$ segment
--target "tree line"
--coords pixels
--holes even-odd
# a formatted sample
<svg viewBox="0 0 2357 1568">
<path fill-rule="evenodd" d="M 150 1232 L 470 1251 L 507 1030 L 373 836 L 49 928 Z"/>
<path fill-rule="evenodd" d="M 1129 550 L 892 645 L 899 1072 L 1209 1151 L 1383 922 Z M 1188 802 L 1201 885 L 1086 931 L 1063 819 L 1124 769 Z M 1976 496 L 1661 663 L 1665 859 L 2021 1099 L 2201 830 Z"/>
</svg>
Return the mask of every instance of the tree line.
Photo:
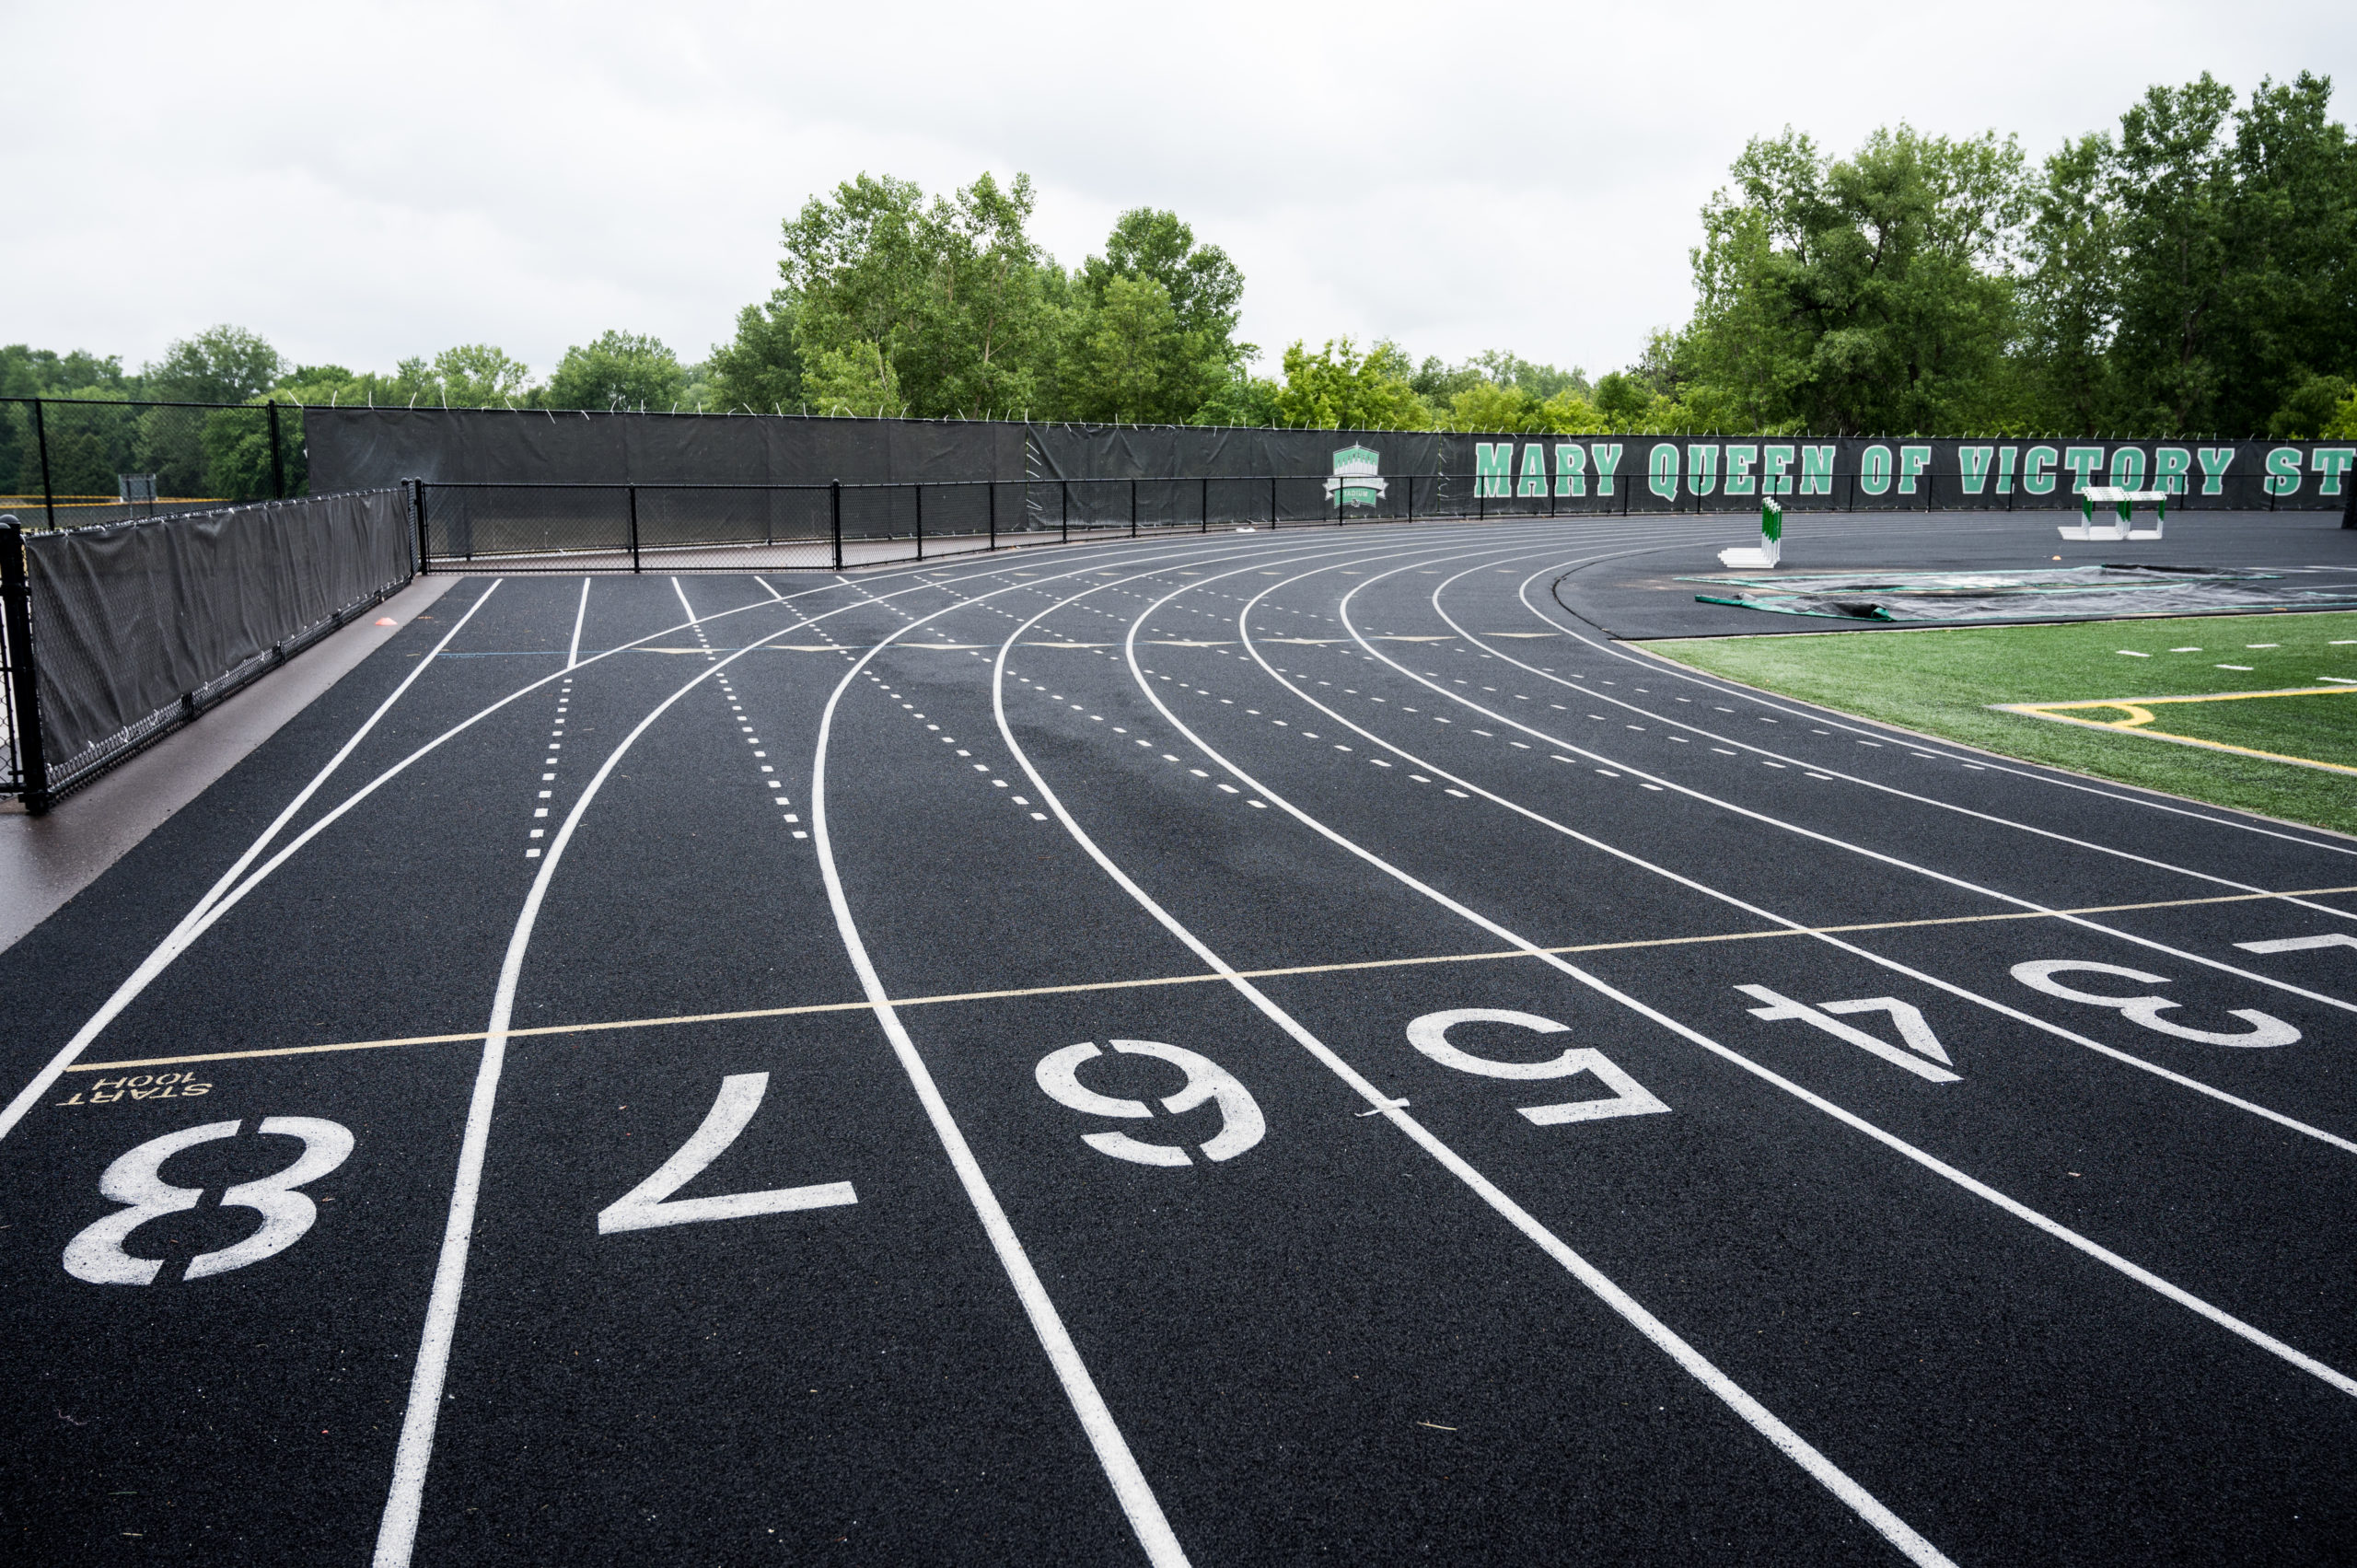
<svg viewBox="0 0 2357 1568">
<path fill-rule="evenodd" d="M 1791 129 L 1749 143 L 1701 212 L 1691 318 L 1654 333 L 1637 362 L 1596 378 L 1494 350 L 1456 364 L 1413 357 L 1394 341 L 1292 343 L 1264 376 L 1258 346 L 1237 339 L 1245 279 L 1231 259 L 1173 213 L 1144 207 L 1120 215 L 1100 253 L 1065 269 L 1029 235 L 1036 194 L 1026 175 L 927 197 L 913 182 L 864 174 L 811 201 L 784 224 L 778 287 L 739 313 L 733 338 L 691 363 L 654 337 L 613 330 L 566 351 L 544 380 L 496 346 L 470 343 L 401 362 L 391 375 L 288 363 L 256 333 L 221 326 L 178 343 L 136 374 L 88 354 L 0 348 L 0 395 L 469 407 L 575 408 L 1540 433 L 1988 434 L 2357 436 L 2357 143 L 2330 115 L 2330 80 L 2305 73 L 2243 99 L 2213 78 L 2149 88 L 2111 130 L 2076 137 L 2034 165 L 2012 135 L 1946 136 L 1886 127 L 1842 158 Z"/>
</svg>

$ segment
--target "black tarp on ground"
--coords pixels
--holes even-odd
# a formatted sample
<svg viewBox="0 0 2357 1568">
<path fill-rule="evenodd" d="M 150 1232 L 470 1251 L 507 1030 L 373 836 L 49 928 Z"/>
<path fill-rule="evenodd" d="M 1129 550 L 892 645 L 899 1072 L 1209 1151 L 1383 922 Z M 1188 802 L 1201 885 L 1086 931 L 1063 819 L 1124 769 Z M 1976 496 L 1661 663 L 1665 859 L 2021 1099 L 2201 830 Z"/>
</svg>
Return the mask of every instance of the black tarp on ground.
<svg viewBox="0 0 2357 1568">
<path fill-rule="evenodd" d="M 49 788 L 52 793 L 145 741 L 247 678 L 270 659 L 339 623 L 339 618 L 408 582 L 413 574 L 408 507 L 401 491 L 323 496 L 25 537 L 39 711 Z"/>
</svg>

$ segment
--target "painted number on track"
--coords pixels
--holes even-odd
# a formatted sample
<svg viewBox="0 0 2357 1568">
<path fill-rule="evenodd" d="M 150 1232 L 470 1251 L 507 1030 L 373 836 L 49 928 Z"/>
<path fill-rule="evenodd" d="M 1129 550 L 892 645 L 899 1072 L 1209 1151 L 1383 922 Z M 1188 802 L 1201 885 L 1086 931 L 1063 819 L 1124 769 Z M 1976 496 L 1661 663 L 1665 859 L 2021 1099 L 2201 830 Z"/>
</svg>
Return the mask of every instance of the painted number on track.
<svg viewBox="0 0 2357 1568">
<path fill-rule="evenodd" d="M 655 1173 L 598 1214 L 598 1232 L 605 1234 L 855 1203 L 856 1196 L 850 1182 L 836 1182 L 687 1200 L 673 1200 L 669 1195 L 697 1177 L 735 1141 L 754 1115 L 766 1090 L 768 1073 L 733 1074 L 724 1078 L 715 1104 L 694 1133 Z"/>
<path fill-rule="evenodd" d="M 1160 1101 L 1166 1111 L 1177 1116 L 1215 1099 L 1223 1118 L 1221 1131 L 1200 1147 L 1203 1156 L 1215 1162 L 1230 1159 L 1258 1144 L 1266 1133 L 1265 1121 L 1255 1099 L 1240 1082 L 1216 1063 L 1196 1052 L 1158 1042 L 1116 1039 L 1109 1041 L 1116 1052 L 1156 1058 L 1178 1067 L 1186 1075 L 1186 1086 Z M 1153 1109 L 1143 1101 L 1103 1095 L 1083 1086 L 1076 1075 L 1079 1065 L 1102 1054 L 1097 1043 L 1086 1041 L 1048 1053 L 1037 1065 L 1034 1075 L 1041 1089 L 1056 1102 L 1086 1114 L 1122 1119 L 1151 1119 Z M 1184 1147 L 1139 1140 L 1125 1132 L 1085 1133 L 1082 1142 L 1109 1156 L 1140 1164 L 1177 1167 L 1194 1163 Z"/>
<path fill-rule="evenodd" d="M 1519 1114 L 1538 1126 L 1667 1112 L 1671 1109 L 1595 1049 L 1572 1049 L 1550 1060 L 1535 1063 L 1505 1062 L 1473 1054 L 1449 1042 L 1446 1031 L 1459 1024 L 1484 1022 L 1508 1025 L 1543 1034 L 1570 1032 L 1566 1025 L 1541 1016 L 1511 1010 L 1466 1008 L 1424 1015 L 1408 1025 L 1407 1039 L 1421 1053 L 1457 1070 L 1483 1076 L 1517 1080 L 1552 1079 L 1589 1073 L 1614 1092 L 1609 1096 L 1550 1105 L 1518 1108 Z"/>
<path fill-rule="evenodd" d="M 2233 1009 L 2229 1015 L 2246 1021 L 2251 1028 L 2241 1033 L 2211 1032 L 2177 1023 L 2160 1015 L 2180 1005 L 2159 995 L 2120 996 L 2079 991 L 2054 978 L 2059 973 L 2078 972 L 2111 976 L 2142 984 L 2167 984 L 2167 978 L 2114 965 L 2082 960 L 2039 960 L 2015 964 L 2010 972 L 2025 985 L 2051 995 L 2088 1005 L 2113 1008 L 2142 1027 L 2179 1039 L 2214 1045 L 2247 1048 L 2276 1047 L 2296 1043 L 2302 1037 L 2298 1029 L 2289 1023 L 2255 1009 Z"/>
<path fill-rule="evenodd" d="M 1768 1005 L 1749 1009 L 1756 1017 L 1771 1021 L 1800 1020 L 1933 1083 L 1959 1082 L 1959 1075 L 1947 1069 L 1953 1063 L 1921 1012 L 1912 1005 L 1891 996 L 1828 1002 L 1816 1008 L 1794 1001 L 1762 985 L 1746 984 L 1735 989 Z M 1829 1015 L 1853 1015 L 1871 1012 L 1888 1013 L 1908 1049 L 1904 1050 Z"/>
<path fill-rule="evenodd" d="M 130 1256 L 123 1246 L 134 1232 L 152 1219 L 195 1208 L 205 1190 L 175 1185 L 161 1179 L 160 1168 L 171 1156 L 198 1144 L 236 1136 L 244 1122 L 233 1120 L 197 1126 L 149 1140 L 116 1158 L 99 1178 L 100 1194 L 125 1207 L 83 1229 L 65 1248 L 62 1264 L 72 1276 L 92 1283 L 149 1284 L 158 1276 L 163 1261 Z M 192 1258 L 182 1277 L 192 1281 L 245 1267 L 284 1251 L 309 1230 L 318 1216 L 315 1203 L 298 1189 L 338 1167 L 355 1144 L 352 1132 L 337 1122 L 308 1117 L 270 1117 L 259 1122 L 261 1134 L 301 1139 L 304 1150 L 292 1163 L 273 1175 L 230 1186 L 222 1192 L 221 1206 L 251 1208 L 263 1216 L 261 1227 L 242 1242 Z"/>
</svg>

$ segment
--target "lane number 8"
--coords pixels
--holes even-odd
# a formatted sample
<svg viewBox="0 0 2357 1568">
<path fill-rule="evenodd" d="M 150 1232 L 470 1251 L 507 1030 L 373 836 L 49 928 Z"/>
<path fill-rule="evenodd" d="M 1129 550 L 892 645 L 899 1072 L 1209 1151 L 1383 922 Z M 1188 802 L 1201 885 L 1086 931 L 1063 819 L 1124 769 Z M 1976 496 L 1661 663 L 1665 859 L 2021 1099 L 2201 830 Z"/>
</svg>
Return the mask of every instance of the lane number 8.
<svg viewBox="0 0 2357 1568">
<path fill-rule="evenodd" d="M 153 1139 L 117 1157 L 99 1178 L 100 1195 L 127 1207 L 93 1223 L 65 1247 L 62 1263 L 68 1273 L 87 1283 L 144 1285 L 155 1282 L 163 1260 L 132 1257 L 122 1246 L 134 1231 L 155 1218 L 194 1209 L 204 1191 L 165 1182 L 159 1169 L 169 1157 L 200 1144 L 234 1137 L 244 1123 L 234 1120 L 202 1125 Z M 308 1231 L 318 1216 L 315 1203 L 298 1189 L 340 1167 L 355 1144 L 351 1131 L 333 1121 L 306 1117 L 270 1117 L 260 1121 L 260 1133 L 302 1139 L 303 1151 L 292 1164 L 267 1177 L 230 1186 L 222 1193 L 222 1206 L 251 1208 L 263 1216 L 261 1227 L 242 1242 L 192 1258 L 182 1277 L 193 1281 L 244 1267 L 284 1251 Z"/>
</svg>

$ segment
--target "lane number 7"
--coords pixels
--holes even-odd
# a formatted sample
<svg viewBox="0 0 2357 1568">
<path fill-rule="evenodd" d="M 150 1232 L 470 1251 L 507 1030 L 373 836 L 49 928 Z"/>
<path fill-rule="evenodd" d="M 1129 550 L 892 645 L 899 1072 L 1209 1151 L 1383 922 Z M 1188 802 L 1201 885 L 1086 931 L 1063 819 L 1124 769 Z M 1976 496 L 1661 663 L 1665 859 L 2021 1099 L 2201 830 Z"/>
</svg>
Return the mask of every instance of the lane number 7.
<svg viewBox="0 0 2357 1568">
<path fill-rule="evenodd" d="M 653 1175 L 598 1214 L 598 1230 L 601 1235 L 709 1221 L 856 1203 L 855 1192 L 847 1181 L 685 1200 L 672 1200 L 670 1195 L 702 1173 L 738 1136 L 753 1116 L 765 1093 L 769 1074 L 756 1073 L 726 1076 L 713 1109 L 693 1134 Z"/>
</svg>

